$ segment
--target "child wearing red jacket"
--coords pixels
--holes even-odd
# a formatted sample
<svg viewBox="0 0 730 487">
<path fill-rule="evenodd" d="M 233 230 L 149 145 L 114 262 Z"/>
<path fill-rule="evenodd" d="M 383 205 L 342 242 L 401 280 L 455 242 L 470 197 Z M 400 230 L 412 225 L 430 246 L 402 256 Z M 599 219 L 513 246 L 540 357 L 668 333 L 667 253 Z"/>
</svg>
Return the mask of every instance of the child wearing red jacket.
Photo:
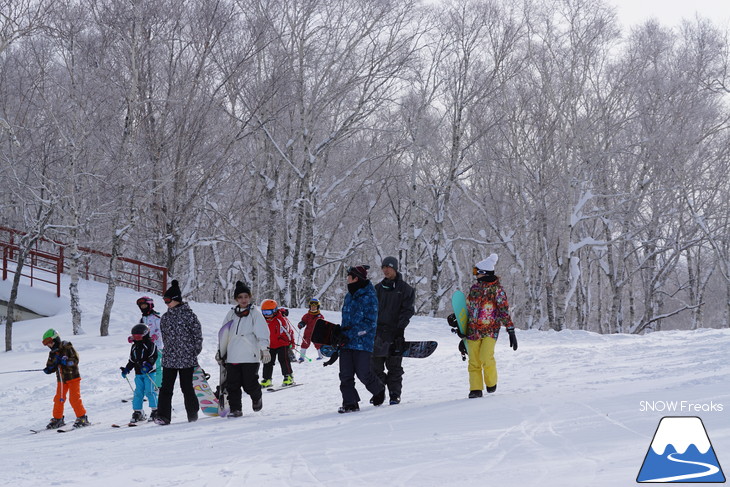
<svg viewBox="0 0 730 487">
<path fill-rule="evenodd" d="M 268 388 L 273 387 L 272 378 L 274 364 L 278 356 L 282 374 L 284 378 L 281 386 L 289 386 L 294 384 L 291 364 L 289 356 L 289 352 L 294 343 L 294 333 L 290 323 L 286 317 L 288 314 L 288 310 L 278 307 L 278 303 L 274 300 L 270 299 L 265 299 L 261 305 L 261 311 L 268 325 L 270 333 L 270 343 L 269 348 L 271 357 L 270 361 L 264 364 L 263 369 L 263 379 L 260 384 L 262 388 Z"/>
<path fill-rule="evenodd" d="M 324 320 L 324 316 L 320 313 L 320 301 L 316 298 L 312 298 L 309 303 L 309 311 L 303 316 L 298 324 L 298 329 L 304 329 L 303 337 L 301 345 L 300 356 L 297 362 L 305 362 L 307 350 L 312 342 L 311 341 L 312 334 L 317 320 L 321 319 Z M 323 357 L 322 353 L 320 352 L 321 344 L 317 343 L 314 343 L 315 349 L 317 350 L 318 354 L 317 360 L 321 360 Z"/>
</svg>

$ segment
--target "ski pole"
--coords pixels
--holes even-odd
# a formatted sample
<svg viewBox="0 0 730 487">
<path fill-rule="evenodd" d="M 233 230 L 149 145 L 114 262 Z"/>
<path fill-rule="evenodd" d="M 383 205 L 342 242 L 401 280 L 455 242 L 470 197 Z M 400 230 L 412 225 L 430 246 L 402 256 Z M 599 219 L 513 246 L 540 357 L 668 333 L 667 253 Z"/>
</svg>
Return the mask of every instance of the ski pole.
<svg viewBox="0 0 730 487">
<path fill-rule="evenodd" d="M 43 369 L 23 369 L 25 370 L 6 371 L 0 372 L 0 374 L 18 373 L 31 372 L 36 372 L 45 370 Z"/>
<path fill-rule="evenodd" d="M 132 382 L 130 382 L 128 377 L 125 377 L 126 380 L 129 386 L 133 393 L 135 392 L 135 390 L 131 383 Z"/>
<path fill-rule="evenodd" d="M 64 403 L 66 399 L 65 395 L 66 393 L 65 387 L 65 383 L 63 379 L 63 375 L 62 369 L 60 363 L 58 367 L 59 378 L 61 385 L 61 396 L 59 402 Z"/>
</svg>

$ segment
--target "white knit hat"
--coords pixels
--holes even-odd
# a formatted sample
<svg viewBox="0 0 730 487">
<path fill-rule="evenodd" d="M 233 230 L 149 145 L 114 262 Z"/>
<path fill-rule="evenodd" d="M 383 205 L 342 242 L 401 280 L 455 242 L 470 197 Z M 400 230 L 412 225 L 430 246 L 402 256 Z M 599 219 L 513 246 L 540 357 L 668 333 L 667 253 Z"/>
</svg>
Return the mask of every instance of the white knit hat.
<svg viewBox="0 0 730 487">
<path fill-rule="evenodd" d="M 480 270 L 487 271 L 494 271 L 496 264 L 498 260 L 498 255 L 493 253 L 490 256 L 476 264 L 475 267 Z"/>
</svg>

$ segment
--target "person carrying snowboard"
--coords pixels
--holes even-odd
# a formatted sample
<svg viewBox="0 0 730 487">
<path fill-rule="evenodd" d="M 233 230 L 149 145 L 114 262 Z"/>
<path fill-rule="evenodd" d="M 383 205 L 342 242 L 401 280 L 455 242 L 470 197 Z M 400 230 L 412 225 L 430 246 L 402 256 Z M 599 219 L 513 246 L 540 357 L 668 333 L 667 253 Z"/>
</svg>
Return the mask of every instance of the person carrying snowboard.
<svg viewBox="0 0 730 487">
<path fill-rule="evenodd" d="M 355 386 L 355 375 L 373 395 L 370 402 L 375 406 L 380 406 L 384 401 L 386 388 L 371 368 L 371 359 L 376 332 L 378 313 L 378 302 L 375 290 L 367 275 L 368 265 L 359 265 L 347 269 L 347 292 L 343 302 L 341 330 L 344 342 L 339 350 L 340 386 L 343 402 L 337 413 L 346 413 L 358 411 L 360 398 Z"/>
<path fill-rule="evenodd" d="M 149 337 L 156 347 L 158 352 L 157 359 L 155 366 L 156 371 L 151 375 L 157 388 L 161 387 L 162 379 L 162 357 L 164 345 L 160 325 L 160 314 L 154 310 L 154 302 L 152 298 L 144 296 L 135 301 L 142 314 L 139 323 L 147 326 L 149 330 Z"/>
<path fill-rule="evenodd" d="M 218 363 L 225 366 L 226 376 L 225 383 L 230 409 L 229 417 L 242 417 L 242 394 L 241 389 L 248 394 L 252 402 L 252 410 L 257 411 L 262 410 L 262 392 L 258 380 L 259 362 L 269 362 L 271 357 L 268 350 L 269 344 L 269 329 L 263 316 L 258 307 L 251 303 L 251 289 L 241 281 L 237 281 L 234 291 L 234 296 L 237 306 L 231 309 L 225 317 L 223 326 L 219 332 L 219 342 L 216 357 Z"/>
<path fill-rule="evenodd" d="M 188 304 L 184 303 L 178 281 L 173 280 L 171 286 L 163 295 L 163 300 L 169 309 L 161 316 L 160 327 L 165 344 L 165 351 L 162 362 L 163 368 L 163 377 L 158 400 L 158 413 L 154 423 L 161 425 L 167 425 L 171 422 L 172 400 L 175 382 L 179 376 L 180 388 L 184 396 L 184 401 L 188 422 L 197 421 L 199 402 L 193 386 L 193 373 L 198 364 L 197 356 L 201 353 L 203 341 L 201 325 L 197 317 Z"/>
<path fill-rule="evenodd" d="M 82 401 L 80 393 L 80 383 L 81 379 L 78 366 L 79 357 L 71 342 L 63 341 L 54 329 L 49 329 L 43 334 L 42 343 L 51 349 L 43 372 L 50 375 L 55 372 L 57 381 L 56 393 L 53 402 L 53 415 L 46 429 L 57 429 L 65 425 L 64 418 L 64 406 L 67 398 L 76 415 L 76 419 L 72 427 L 76 428 L 91 425 L 87 417 L 87 413 Z"/>
<path fill-rule="evenodd" d="M 402 363 L 403 357 L 399 356 L 403 351 L 405 339 L 404 332 L 411 318 L 415 313 L 415 290 L 404 281 L 398 270 L 398 260 L 394 257 L 386 257 L 382 262 L 381 268 L 384 276 L 383 280 L 375 286 L 378 303 L 378 322 L 371 363 L 374 372 L 388 388 L 391 405 L 399 404 L 401 398 L 403 370 Z"/>
<path fill-rule="evenodd" d="M 132 403 L 133 411 L 131 423 L 145 421 L 147 418 L 143 410 L 143 402 L 146 395 L 151 409 L 150 420 L 154 420 L 157 416 L 157 404 L 158 400 L 156 388 L 152 377 L 155 372 L 155 367 L 158 357 L 158 350 L 150 336 L 150 329 L 144 324 L 137 324 L 131 330 L 131 335 L 128 340 L 132 342 L 128 363 L 120 368 L 122 377 L 126 379 L 131 370 L 135 370 L 135 389 Z"/>
<path fill-rule="evenodd" d="M 324 316 L 320 313 L 320 301 L 316 298 L 312 298 L 309 302 L 309 311 L 303 316 L 298 324 L 299 330 L 304 329 L 298 362 L 305 362 L 307 350 L 312 343 L 311 340 L 312 335 L 316 322 L 320 319 L 324 320 Z M 321 360 L 323 356 L 320 350 L 322 344 L 314 343 L 314 346 L 318 354 L 317 360 Z"/>
<path fill-rule="evenodd" d="M 518 346 L 513 323 L 509 313 L 507 296 L 494 271 L 498 258 L 497 254 L 491 254 L 488 258 L 478 262 L 472 271 L 477 281 L 471 286 L 467 299 L 467 332 L 465 336 L 456 329 L 455 333 L 466 340 L 470 389 L 469 398 L 480 398 L 485 385 L 488 393 L 496 392 L 498 378 L 496 362 L 494 356 L 495 347 L 501 326 L 505 327 L 509 335 L 510 347 L 516 351 Z"/>
<path fill-rule="evenodd" d="M 272 380 L 274 364 L 277 358 L 278 358 L 283 378 L 282 386 L 289 386 L 294 384 L 293 375 L 289 353 L 294 344 L 294 333 L 291 325 L 287 317 L 289 311 L 278 307 L 277 301 L 270 299 L 265 299 L 261 305 L 261 312 L 267 323 L 270 333 L 270 342 L 269 346 L 270 354 L 270 360 L 264 363 L 263 370 L 263 379 L 260 385 L 263 388 L 273 387 Z"/>
</svg>

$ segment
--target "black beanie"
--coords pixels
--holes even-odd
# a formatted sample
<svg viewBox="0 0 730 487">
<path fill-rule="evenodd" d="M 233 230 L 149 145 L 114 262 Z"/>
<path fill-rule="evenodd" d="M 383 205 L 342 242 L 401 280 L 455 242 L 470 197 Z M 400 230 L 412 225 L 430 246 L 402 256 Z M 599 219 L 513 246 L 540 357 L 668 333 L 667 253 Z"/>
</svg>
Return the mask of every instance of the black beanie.
<svg viewBox="0 0 730 487">
<path fill-rule="evenodd" d="M 251 295 L 251 291 L 249 286 L 245 284 L 241 281 L 237 281 L 235 287 L 234 293 L 233 295 L 235 300 L 240 294 L 245 293 Z"/>
<path fill-rule="evenodd" d="M 354 266 L 347 269 L 347 274 L 360 279 L 362 281 L 369 279 L 367 275 L 368 273 L 368 269 L 371 267 L 367 265 L 361 265 L 359 266 Z"/>
<path fill-rule="evenodd" d="M 182 303 L 182 294 L 177 280 L 173 280 L 170 287 L 164 294 L 163 297 L 175 301 Z"/>
</svg>

